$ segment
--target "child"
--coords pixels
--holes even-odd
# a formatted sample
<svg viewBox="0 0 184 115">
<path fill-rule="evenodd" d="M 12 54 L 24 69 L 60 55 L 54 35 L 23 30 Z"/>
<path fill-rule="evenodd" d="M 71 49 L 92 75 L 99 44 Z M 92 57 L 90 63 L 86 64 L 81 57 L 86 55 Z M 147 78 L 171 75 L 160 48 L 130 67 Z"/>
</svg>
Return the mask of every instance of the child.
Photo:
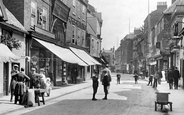
<svg viewBox="0 0 184 115">
<path fill-rule="evenodd" d="M 117 76 L 116 74 L 117 78 L 117 84 L 120 84 L 120 80 L 121 76 L 118 70 L 117 72 Z"/>
<path fill-rule="evenodd" d="M 149 77 L 149 81 L 147 85 L 148 87 L 149 85 L 150 83 L 152 87 L 153 75 L 150 75 Z"/>
<path fill-rule="evenodd" d="M 139 84 L 138 83 L 137 79 L 138 81 L 138 75 L 136 71 L 134 73 L 135 84 Z"/>
<path fill-rule="evenodd" d="M 52 90 L 50 78 L 46 78 L 46 92 L 47 96 L 50 96 L 50 91 Z"/>
<path fill-rule="evenodd" d="M 93 96 L 92 100 L 94 101 L 98 100 L 95 98 L 95 94 L 96 95 L 99 83 L 98 80 L 98 75 L 97 71 L 94 71 L 94 75 L 92 77 L 93 85 L 92 83 L 93 89 Z"/>
</svg>

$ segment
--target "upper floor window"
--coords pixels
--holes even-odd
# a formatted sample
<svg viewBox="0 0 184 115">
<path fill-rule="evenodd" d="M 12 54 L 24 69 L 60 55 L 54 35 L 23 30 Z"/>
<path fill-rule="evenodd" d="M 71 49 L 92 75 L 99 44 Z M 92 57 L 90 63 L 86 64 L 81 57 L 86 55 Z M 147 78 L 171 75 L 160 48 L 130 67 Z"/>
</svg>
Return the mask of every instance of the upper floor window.
<svg viewBox="0 0 184 115">
<path fill-rule="evenodd" d="M 74 45 L 75 41 L 76 29 L 76 28 L 73 24 L 72 29 L 72 42 Z"/>
<path fill-rule="evenodd" d="M 82 13 L 85 14 L 86 10 L 86 8 L 83 4 L 82 6 Z"/>
<path fill-rule="evenodd" d="M 97 40 L 97 51 L 99 51 L 99 42 Z"/>
<path fill-rule="evenodd" d="M 45 29 L 47 29 L 47 12 L 48 12 L 46 8 L 43 8 L 42 20 L 43 20 L 42 24 L 42 28 Z"/>
<path fill-rule="evenodd" d="M 76 4 L 76 0 L 73 0 L 73 5 L 75 8 Z"/>
<path fill-rule="evenodd" d="M 77 36 L 78 40 L 77 38 L 78 44 L 77 42 L 78 45 L 81 44 L 80 41 L 81 34 L 81 30 L 78 28 L 77 34 L 79 34 Z"/>
<path fill-rule="evenodd" d="M 42 28 L 45 29 L 47 29 L 47 9 L 45 8 L 38 8 L 37 13 L 38 17 L 37 15 L 38 19 L 37 20 L 37 25 Z"/>
<path fill-rule="evenodd" d="M 78 12 L 77 10 L 78 14 L 78 18 L 80 19 L 81 10 L 80 12 L 81 6 L 81 4 L 78 0 L 77 7 Z"/>
<path fill-rule="evenodd" d="M 92 39 L 92 45 L 91 43 L 93 49 L 94 47 L 94 39 Z"/>
<path fill-rule="evenodd" d="M 36 21 L 37 7 L 37 6 L 36 2 L 31 2 L 31 26 L 33 27 L 35 25 Z"/>
<path fill-rule="evenodd" d="M 85 31 L 83 29 L 81 33 L 82 42 L 82 46 L 86 45 L 85 44 Z"/>
</svg>

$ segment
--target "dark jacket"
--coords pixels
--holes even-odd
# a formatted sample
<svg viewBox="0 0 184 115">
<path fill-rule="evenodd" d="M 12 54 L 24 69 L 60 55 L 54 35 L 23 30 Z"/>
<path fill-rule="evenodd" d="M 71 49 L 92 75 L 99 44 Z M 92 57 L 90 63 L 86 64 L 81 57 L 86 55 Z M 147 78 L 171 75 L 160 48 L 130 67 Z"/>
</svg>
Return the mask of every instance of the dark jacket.
<svg viewBox="0 0 184 115">
<path fill-rule="evenodd" d="M 101 77 L 102 85 L 109 86 L 111 81 L 111 71 L 107 68 L 103 69 L 102 72 Z"/>
<path fill-rule="evenodd" d="M 173 73 L 174 72 L 170 71 L 168 73 L 168 79 L 169 81 L 173 81 Z"/>
<path fill-rule="evenodd" d="M 93 83 L 92 86 L 94 87 L 98 87 L 99 83 L 98 81 L 98 77 L 94 76 L 92 78 Z"/>
<path fill-rule="evenodd" d="M 178 70 L 174 70 L 173 75 L 174 73 L 173 77 L 174 75 L 174 79 L 179 79 L 180 78 L 180 74 Z"/>
</svg>

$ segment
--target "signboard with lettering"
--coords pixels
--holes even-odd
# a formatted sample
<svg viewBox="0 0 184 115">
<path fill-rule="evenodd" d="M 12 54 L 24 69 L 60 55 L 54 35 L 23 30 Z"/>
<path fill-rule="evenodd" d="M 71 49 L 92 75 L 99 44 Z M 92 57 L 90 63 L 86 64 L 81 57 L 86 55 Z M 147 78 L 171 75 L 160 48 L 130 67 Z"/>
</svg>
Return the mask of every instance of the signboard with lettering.
<svg viewBox="0 0 184 115">
<path fill-rule="evenodd" d="M 70 24 L 75 25 L 81 29 L 86 30 L 86 25 L 76 19 L 71 16 L 69 16 L 68 20 Z"/>
<path fill-rule="evenodd" d="M 61 20 L 65 22 L 67 22 L 69 13 L 69 8 L 62 2 L 58 0 L 56 0 L 55 3 L 53 11 L 53 15 L 60 19 Z"/>
</svg>

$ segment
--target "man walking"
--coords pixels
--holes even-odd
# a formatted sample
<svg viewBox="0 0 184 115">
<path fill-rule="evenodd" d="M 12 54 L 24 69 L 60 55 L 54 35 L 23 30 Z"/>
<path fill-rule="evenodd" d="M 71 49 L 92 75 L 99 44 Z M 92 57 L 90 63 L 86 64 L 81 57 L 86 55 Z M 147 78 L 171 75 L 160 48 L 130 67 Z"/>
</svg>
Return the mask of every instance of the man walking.
<svg viewBox="0 0 184 115">
<path fill-rule="evenodd" d="M 155 71 L 154 77 L 153 88 L 157 88 L 158 76 L 158 72 Z"/>
<path fill-rule="evenodd" d="M 111 77 L 111 72 L 108 68 L 108 65 L 106 65 L 106 67 L 102 70 L 101 79 L 102 85 L 104 86 L 104 90 L 105 96 L 103 99 L 103 100 L 107 100 L 108 88 L 110 87 Z"/>
<path fill-rule="evenodd" d="M 93 95 L 92 100 L 94 101 L 98 100 L 95 98 L 95 94 L 96 95 L 99 83 L 98 80 L 99 76 L 98 78 L 98 73 L 95 69 L 94 74 L 92 77 L 92 83 L 93 91 Z"/>
<path fill-rule="evenodd" d="M 162 74 L 160 68 L 158 71 L 158 84 L 162 84 L 161 83 Z"/>
<path fill-rule="evenodd" d="M 175 69 L 173 73 L 174 75 L 173 74 L 174 78 L 174 85 L 175 89 L 178 89 L 178 80 L 180 79 L 180 75 L 179 71 L 177 67 L 175 67 Z"/>
<path fill-rule="evenodd" d="M 169 89 L 173 89 L 173 72 L 171 68 L 170 69 L 168 73 L 168 77 Z"/>
<path fill-rule="evenodd" d="M 151 85 L 152 87 L 153 75 L 150 75 L 149 77 L 149 81 L 147 85 L 147 86 Z"/>
</svg>

